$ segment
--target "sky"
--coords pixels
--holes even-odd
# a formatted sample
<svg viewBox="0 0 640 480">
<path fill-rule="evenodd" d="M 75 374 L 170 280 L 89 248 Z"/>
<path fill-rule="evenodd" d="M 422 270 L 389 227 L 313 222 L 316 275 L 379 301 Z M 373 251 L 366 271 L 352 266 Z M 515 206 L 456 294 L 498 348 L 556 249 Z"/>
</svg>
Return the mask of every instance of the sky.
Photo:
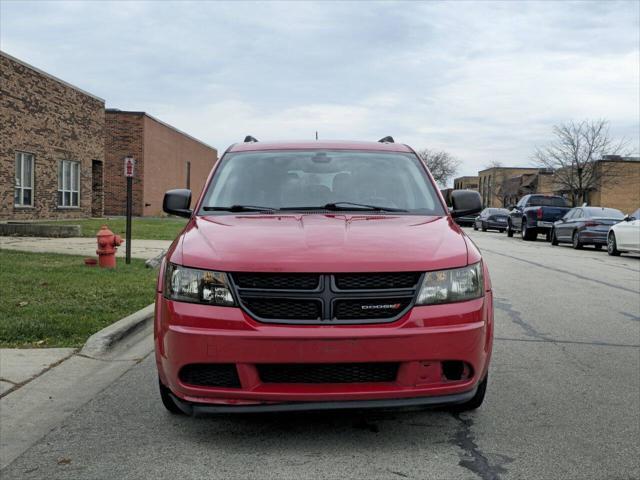
<svg viewBox="0 0 640 480">
<path fill-rule="evenodd" d="M 609 119 L 612 136 L 627 138 L 631 153 L 640 153 L 640 5 L 639 1 L 537 2 L 417 2 L 80 2 L 41 2 L 0 0 L 0 49 L 20 59 L 106 100 L 107 108 L 144 111 L 217 148 L 221 152 L 248 134 L 264 140 L 313 139 L 317 130 L 321 139 L 375 140 L 388 135 L 415 148 L 443 149 L 462 161 L 458 175 L 472 175 L 494 162 L 516 166 L 531 166 L 534 147 L 550 142 L 552 126 L 570 120 Z"/>
</svg>

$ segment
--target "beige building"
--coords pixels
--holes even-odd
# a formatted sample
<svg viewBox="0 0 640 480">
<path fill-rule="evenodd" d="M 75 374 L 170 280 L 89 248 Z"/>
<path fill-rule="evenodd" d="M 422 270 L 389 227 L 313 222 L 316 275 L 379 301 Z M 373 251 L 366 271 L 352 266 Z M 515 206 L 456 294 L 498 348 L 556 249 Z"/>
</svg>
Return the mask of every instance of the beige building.
<svg viewBox="0 0 640 480">
<path fill-rule="evenodd" d="M 536 174 L 541 169 L 534 167 L 529 168 L 525 167 L 493 167 L 478 172 L 478 190 L 482 198 L 484 207 L 506 207 L 508 204 L 508 193 L 507 186 L 508 180 L 512 177 L 524 174 Z"/>
<path fill-rule="evenodd" d="M 640 157 L 627 157 L 625 158 L 601 160 L 597 162 L 597 169 L 603 169 L 607 172 L 605 180 L 600 182 L 596 189 L 589 193 L 589 204 L 595 206 L 600 206 L 618 209 L 627 214 L 631 213 L 640 207 Z"/>
<path fill-rule="evenodd" d="M 474 190 L 478 191 L 478 176 L 462 176 L 454 179 L 454 189 L 458 189 L 462 190 L 467 189 Z"/>
</svg>

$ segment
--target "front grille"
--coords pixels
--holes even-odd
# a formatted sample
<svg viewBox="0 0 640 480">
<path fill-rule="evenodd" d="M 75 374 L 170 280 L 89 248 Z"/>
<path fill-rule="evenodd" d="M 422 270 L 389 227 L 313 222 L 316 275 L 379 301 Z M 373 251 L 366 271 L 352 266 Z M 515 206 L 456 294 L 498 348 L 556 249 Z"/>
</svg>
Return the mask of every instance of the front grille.
<svg viewBox="0 0 640 480">
<path fill-rule="evenodd" d="M 198 386 L 214 387 L 235 388 L 240 388 L 240 383 L 235 364 L 190 364 L 185 366 L 180 370 L 179 377 L 183 383 Z"/>
<path fill-rule="evenodd" d="M 253 273 L 233 273 L 233 279 L 237 286 L 241 288 L 267 289 L 282 290 L 313 290 L 318 287 L 320 276 L 317 274 L 287 274 Z"/>
<path fill-rule="evenodd" d="M 350 299 L 340 300 L 336 300 L 333 311 L 336 319 L 344 319 L 348 320 L 363 319 L 385 319 L 395 317 L 407 307 L 411 302 L 412 298 L 383 298 L 378 300 Z"/>
<path fill-rule="evenodd" d="M 316 320 L 320 319 L 322 310 L 320 301 L 314 300 L 299 300 L 271 298 L 243 298 L 244 305 L 257 316 L 266 319 L 287 319 Z"/>
<path fill-rule="evenodd" d="M 231 273 L 232 285 L 243 309 L 257 320 L 268 323 L 333 324 L 357 324 L 391 322 L 400 318 L 411 306 L 422 275 L 415 272 L 316 274 L 312 273 L 243 273 Z"/>
<path fill-rule="evenodd" d="M 393 272 L 391 273 L 379 273 L 335 274 L 335 282 L 338 289 L 345 290 L 385 289 L 414 288 L 421 274 L 414 272 Z"/>
<path fill-rule="evenodd" d="M 256 365 L 261 381 L 265 383 L 297 383 L 316 384 L 339 383 L 361 383 L 392 382 L 396 380 L 397 372 L 399 367 L 399 363 L 351 363 L 347 364 L 260 364 Z"/>
</svg>

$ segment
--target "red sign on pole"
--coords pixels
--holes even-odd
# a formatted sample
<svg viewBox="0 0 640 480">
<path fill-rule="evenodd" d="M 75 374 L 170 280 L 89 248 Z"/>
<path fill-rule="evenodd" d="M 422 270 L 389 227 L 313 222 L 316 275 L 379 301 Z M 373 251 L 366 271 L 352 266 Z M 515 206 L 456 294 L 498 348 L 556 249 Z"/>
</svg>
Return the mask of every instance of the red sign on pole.
<svg viewBox="0 0 640 480">
<path fill-rule="evenodd" d="M 125 157 L 124 160 L 124 173 L 125 177 L 133 177 L 134 175 L 134 168 L 135 162 L 133 158 L 131 157 Z"/>
</svg>

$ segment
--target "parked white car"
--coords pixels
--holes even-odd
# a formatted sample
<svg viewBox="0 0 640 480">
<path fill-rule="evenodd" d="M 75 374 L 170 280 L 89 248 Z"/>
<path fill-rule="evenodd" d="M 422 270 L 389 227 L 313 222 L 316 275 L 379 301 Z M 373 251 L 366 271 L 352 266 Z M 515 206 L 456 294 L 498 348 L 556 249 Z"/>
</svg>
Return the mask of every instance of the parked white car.
<svg viewBox="0 0 640 480">
<path fill-rule="evenodd" d="M 623 252 L 635 252 L 640 253 L 640 208 L 627 217 L 621 222 L 614 225 L 609 229 L 607 240 L 607 250 L 609 254 L 616 256 Z"/>
</svg>

